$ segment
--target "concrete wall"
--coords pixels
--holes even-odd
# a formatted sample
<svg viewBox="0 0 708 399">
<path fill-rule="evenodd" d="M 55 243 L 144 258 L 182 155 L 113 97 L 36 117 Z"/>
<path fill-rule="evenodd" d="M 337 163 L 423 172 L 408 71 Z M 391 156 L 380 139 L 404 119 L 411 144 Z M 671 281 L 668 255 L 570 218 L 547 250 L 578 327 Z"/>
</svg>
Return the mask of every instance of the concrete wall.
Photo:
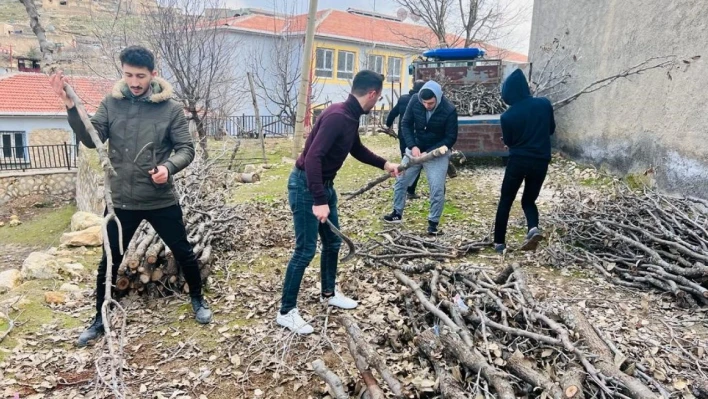
<svg viewBox="0 0 708 399">
<path fill-rule="evenodd" d="M 666 70 L 655 70 L 615 82 L 612 86 L 582 97 L 556 113 L 558 125 L 557 147 L 582 161 L 588 161 L 622 174 L 640 173 L 654 166 L 656 183 L 663 189 L 708 198 L 708 107 L 707 103 L 708 71 L 708 2 L 697 0 L 660 1 L 656 0 L 597 0 L 590 2 L 573 2 L 565 0 L 535 0 L 530 55 L 536 71 L 542 67 L 546 55 L 538 48 L 569 31 L 564 40 L 566 46 L 580 50 L 580 58 L 576 63 L 568 89 L 572 93 L 598 79 L 614 74 L 649 58 L 674 54 L 684 59 L 699 55 L 703 57 L 688 64 L 680 63 L 671 72 L 672 80 L 668 78 Z"/>
</svg>

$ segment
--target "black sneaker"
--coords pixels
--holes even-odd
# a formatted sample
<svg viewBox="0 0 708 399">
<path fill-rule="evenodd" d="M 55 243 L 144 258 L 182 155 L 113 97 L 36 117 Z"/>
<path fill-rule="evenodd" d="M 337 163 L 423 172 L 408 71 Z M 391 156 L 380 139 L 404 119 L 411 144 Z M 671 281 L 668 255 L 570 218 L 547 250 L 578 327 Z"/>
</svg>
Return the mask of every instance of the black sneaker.
<svg viewBox="0 0 708 399">
<path fill-rule="evenodd" d="M 443 233 L 442 231 L 438 229 L 438 222 L 428 221 L 428 227 L 427 231 L 428 235 L 435 236 L 442 235 Z"/>
<path fill-rule="evenodd" d="M 383 218 L 384 221 L 388 223 L 402 223 L 402 215 L 397 212 L 394 210 L 391 214 L 385 215 Z"/>
<path fill-rule="evenodd" d="M 420 196 L 414 192 L 413 193 L 409 192 L 407 192 L 407 199 L 410 200 L 415 200 L 420 198 Z"/>
<path fill-rule="evenodd" d="M 87 345 L 91 341 L 95 340 L 104 334 L 104 327 L 101 314 L 99 312 L 95 318 L 92 324 L 84 331 L 80 335 L 77 342 L 77 347 L 83 347 Z"/>
<path fill-rule="evenodd" d="M 506 245 L 504 244 L 494 244 L 494 248 L 495 252 L 500 253 L 498 254 L 503 254 L 506 249 Z"/>
<path fill-rule="evenodd" d="M 538 245 L 544 238 L 540 231 L 537 227 L 533 227 L 535 228 L 530 229 L 526 236 L 525 240 L 520 249 L 523 251 L 534 251 L 537 249 Z"/>
<path fill-rule="evenodd" d="M 212 320 L 212 313 L 206 300 L 202 297 L 191 297 L 191 303 L 192 307 L 195 313 L 195 319 L 198 323 L 203 324 L 209 324 Z"/>
</svg>

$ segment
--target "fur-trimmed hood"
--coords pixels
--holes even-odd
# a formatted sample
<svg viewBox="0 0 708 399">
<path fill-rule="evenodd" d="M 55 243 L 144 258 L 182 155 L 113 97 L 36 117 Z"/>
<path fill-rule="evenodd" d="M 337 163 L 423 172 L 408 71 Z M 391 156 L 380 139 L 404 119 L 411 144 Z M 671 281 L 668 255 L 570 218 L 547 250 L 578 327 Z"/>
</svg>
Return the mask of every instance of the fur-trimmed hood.
<svg viewBox="0 0 708 399">
<path fill-rule="evenodd" d="M 159 77 L 154 77 L 151 81 L 152 94 L 145 100 L 154 103 L 160 103 L 168 100 L 173 97 L 174 91 L 172 85 L 164 79 Z M 113 86 L 112 93 L 112 97 L 119 99 L 124 99 L 131 94 L 128 86 L 124 79 L 122 79 Z"/>
</svg>

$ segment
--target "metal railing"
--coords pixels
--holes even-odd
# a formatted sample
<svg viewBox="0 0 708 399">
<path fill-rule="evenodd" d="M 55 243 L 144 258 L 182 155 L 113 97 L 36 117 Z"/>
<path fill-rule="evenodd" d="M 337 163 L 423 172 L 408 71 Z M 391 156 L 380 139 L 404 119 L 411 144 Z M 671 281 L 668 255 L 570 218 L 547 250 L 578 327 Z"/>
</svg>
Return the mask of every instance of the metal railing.
<svg viewBox="0 0 708 399">
<path fill-rule="evenodd" d="M 235 137 L 254 138 L 258 137 L 256 117 L 252 115 L 241 115 L 243 116 L 213 117 L 207 119 L 207 135 L 212 136 L 226 135 Z M 260 116 L 263 129 L 266 137 L 286 137 L 291 136 L 294 132 L 294 128 L 289 124 L 278 116 Z"/>
<path fill-rule="evenodd" d="M 0 147 L 0 171 L 5 170 L 19 170 L 23 171 L 27 170 L 44 169 L 65 169 L 70 170 L 76 167 L 76 157 L 78 149 L 77 145 L 70 144 L 66 142 L 62 144 L 52 145 L 40 145 L 9 147 Z"/>
</svg>

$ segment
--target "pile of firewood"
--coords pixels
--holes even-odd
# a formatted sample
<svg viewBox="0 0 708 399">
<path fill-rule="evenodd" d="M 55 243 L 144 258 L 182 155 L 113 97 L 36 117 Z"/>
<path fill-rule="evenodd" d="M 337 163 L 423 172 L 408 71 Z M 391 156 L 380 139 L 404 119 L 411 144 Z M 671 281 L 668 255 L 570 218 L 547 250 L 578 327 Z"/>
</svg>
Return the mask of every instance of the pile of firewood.
<svg viewBox="0 0 708 399">
<path fill-rule="evenodd" d="M 580 308 L 554 306 L 538 303 L 526 283 L 526 276 L 516 263 L 495 274 L 487 268 L 451 263 L 451 259 L 468 251 L 481 249 L 487 243 L 442 243 L 419 238 L 392 230 L 383 233 L 358 253 L 369 267 L 390 266 L 401 287 L 398 296 L 386 305 L 396 307 L 388 314 L 406 316 L 389 325 L 383 336 L 369 336 L 353 318 L 345 315 L 337 319 L 347 332 L 348 345 L 361 379 L 357 384 L 346 384 L 320 361 L 313 362 L 314 371 L 329 385 L 333 398 L 357 397 L 383 398 L 387 392 L 394 397 L 432 397 L 434 392 L 446 398 L 493 397 L 508 399 L 519 397 L 580 398 L 602 397 L 655 399 L 658 395 L 653 389 L 668 397 L 669 389 L 652 378 L 647 368 L 627 358 L 588 321 Z M 382 357 L 383 348 L 376 345 L 384 345 L 394 352 L 403 352 L 412 346 L 420 353 L 419 362 L 430 374 L 431 385 L 406 384 L 392 371 Z M 615 362 L 617 358 L 628 359 L 621 363 Z"/>
<path fill-rule="evenodd" d="M 680 306 L 689 307 L 708 304 L 708 202 L 698 199 L 672 197 L 649 189 L 637 193 L 624 186 L 618 186 L 614 195 L 596 202 L 589 199 L 566 197 L 552 213 L 552 224 L 558 238 L 547 248 L 552 262 L 560 267 L 573 263 L 591 266 L 609 280 L 623 286 L 644 289 L 649 287 L 672 293 Z"/>
<path fill-rule="evenodd" d="M 482 115 L 491 115 L 503 113 L 507 107 L 501 98 L 501 94 L 498 86 L 492 86 L 480 84 L 470 85 L 449 85 L 444 86 L 443 92 L 446 98 L 452 102 L 455 106 L 459 115 L 463 116 Z"/>
<path fill-rule="evenodd" d="M 237 175 L 226 173 L 198 156 L 193 163 L 175 178 L 175 187 L 182 209 L 189 242 L 193 247 L 198 260 L 201 276 L 204 281 L 209 276 L 215 255 L 232 248 L 241 230 L 240 224 L 243 219 L 243 209 L 226 204 L 230 185 L 237 180 Z M 143 222 L 130 242 L 118 272 L 116 287 L 119 292 L 136 292 L 159 296 L 167 295 L 173 292 L 188 292 L 188 287 L 171 251 L 157 235 L 155 231 L 147 222 Z"/>
<path fill-rule="evenodd" d="M 507 105 L 503 101 L 501 97 L 500 87 L 497 85 L 473 84 L 459 84 L 444 76 L 437 74 L 434 80 L 442 86 L 444 96 L 455 106 L 459 116 L 488 115 L 501 114 L 507 109 Z"/>
</svg>

